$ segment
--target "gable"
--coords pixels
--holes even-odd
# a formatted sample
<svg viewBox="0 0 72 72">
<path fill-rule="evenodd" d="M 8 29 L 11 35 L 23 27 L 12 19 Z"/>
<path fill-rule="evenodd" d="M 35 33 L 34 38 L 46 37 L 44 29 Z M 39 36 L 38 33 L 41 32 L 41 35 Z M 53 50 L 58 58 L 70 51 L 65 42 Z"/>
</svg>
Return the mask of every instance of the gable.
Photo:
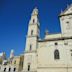
<svg viewBox="0 0 72 72">
<path fill-rule="evenodd" d="M 72 14 L 72 3 L 69 7 L 68 5 L 67 7 L 60 15 Z"/>
</svg>

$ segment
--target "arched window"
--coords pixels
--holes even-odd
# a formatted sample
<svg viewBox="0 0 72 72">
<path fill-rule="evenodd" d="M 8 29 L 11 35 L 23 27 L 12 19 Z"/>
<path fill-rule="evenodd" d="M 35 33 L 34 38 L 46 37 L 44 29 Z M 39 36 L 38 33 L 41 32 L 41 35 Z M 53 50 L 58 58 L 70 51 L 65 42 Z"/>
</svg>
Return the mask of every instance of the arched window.
<svg viewBox="0 0 72 72">
<path fill-rule="evenodd" d="M 60 59 L 59 51 L 56 49 L 54 52 L 54 59 Z"/>
<path fill-rule="evenodd" d="M 31 35 L 33 35 L 33 30 L 31 30 Z"/>
<path fill-rule="evenodd" d="M 32 49 L 32 45 L 30 45 L 30 52 Z"/>
<path fill-rule="evenodd" d="M 30 63 L 28 66 L 28 71 L 30 71 Z"/>
<path fill-rule="evenodd" d="M 35 19 L 33 19 L 33 24 L 35 21 Z"/>
<path fill-rule="evenodd" d="M 6 72 L 6 68 L 4 68 L 4 72 Z"/>
<path fill-rule="evenodd" d="M 11 68 L 9 68 L 9 72 L 11 71 Z"/>
</svg>

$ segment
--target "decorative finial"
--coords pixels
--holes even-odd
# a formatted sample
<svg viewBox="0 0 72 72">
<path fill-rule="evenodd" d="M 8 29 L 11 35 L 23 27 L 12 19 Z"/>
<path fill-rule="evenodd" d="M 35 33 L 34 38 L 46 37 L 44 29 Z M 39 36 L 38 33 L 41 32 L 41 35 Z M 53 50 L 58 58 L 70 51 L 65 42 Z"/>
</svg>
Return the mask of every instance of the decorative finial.
<svg viewBox="0 0 72 72">
<path fill-rule="evenodd" d="M 69 4 L 67 4 L 67 10 L 69 8 Z"/>
<path fill-rule="evenodd" d="M 48 29 L 46 29 L 45 33 L 47 36 L 49 32 Z"/>
<path fill-rule="evenodd" d="M 32 13 L 32 15 L 38 15 L 38 11 L 37 7 L 35 7 Z"/>
<path fill-rule="evenodd" d="M 37 9 L 37 7 L 34 8 Z"/>
</svg>

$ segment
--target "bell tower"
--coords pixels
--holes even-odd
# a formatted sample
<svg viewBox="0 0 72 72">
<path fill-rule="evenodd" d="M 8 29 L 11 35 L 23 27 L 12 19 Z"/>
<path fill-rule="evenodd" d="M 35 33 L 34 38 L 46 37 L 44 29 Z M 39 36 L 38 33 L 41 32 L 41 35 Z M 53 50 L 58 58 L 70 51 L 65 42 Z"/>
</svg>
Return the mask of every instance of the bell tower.
<svg viewBox="0 0 72 72">
<path fill-rule="evenodd" d="M 31 16 L 31 18 L 29 22 L 28 31 L 26 39 L 26 47 L 25 51 L 35 51 L 37 47 L 36 48 L 37 44 L 37 40 L 39 36 L 39 25 L 38 14 L 38 10 L 39 9 L 35 8 L 32 13 Z"/>
<path fill-rule="evenodd" d="M 24 55 L 24 61 L 23 72 L 30 72 L 28 71 L 35 72 L 37 69 L 37 47 L 38 43 L 39 31 L 39 25 L 38 14 L 38 10 L 39 9 L 35 8 L 32 13 L 31 16 L 31 18 L 29 22 L 28 31 L 26 39 L 26 45 Z"/>
</svg>

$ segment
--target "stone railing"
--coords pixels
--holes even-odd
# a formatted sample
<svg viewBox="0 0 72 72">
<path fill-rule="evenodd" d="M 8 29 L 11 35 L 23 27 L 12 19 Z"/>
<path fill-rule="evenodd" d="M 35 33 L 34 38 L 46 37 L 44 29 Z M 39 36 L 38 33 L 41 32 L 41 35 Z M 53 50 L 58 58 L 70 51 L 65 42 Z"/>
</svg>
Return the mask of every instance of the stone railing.
<svg viewBox="0 0 72 72">
<path fill-rule="evenodd" d="M 36 71 L 24 71 L 24 70 L 21 72 L 38 72 Z"/>
</svg>

